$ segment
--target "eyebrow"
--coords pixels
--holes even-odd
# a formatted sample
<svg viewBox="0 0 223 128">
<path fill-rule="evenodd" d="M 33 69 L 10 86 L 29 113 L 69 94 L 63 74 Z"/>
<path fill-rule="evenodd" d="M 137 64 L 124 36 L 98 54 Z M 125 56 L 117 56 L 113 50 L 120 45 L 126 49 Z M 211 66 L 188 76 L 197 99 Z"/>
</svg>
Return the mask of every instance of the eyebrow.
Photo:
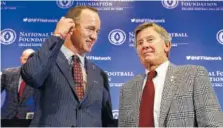
<svg viewBox="0 0 223 128">
<path fill-rule="evenodd" d="M 98 29 L 94 26 L 93 25 L 90 25 L 86 27 L 88 28 L 92 28 L 99 32 L 101 30 L 99 29 Z"/>
<path fill-rule="evenodd" d="M 148 35 L 150 36 L 145 36 L 145 38 L 154 38 L 154 36 L 152 35 Z M 140 40 L 136 40 L 139 41 L 144 40 L 142 39 L 138 39 Z"/>
</svg>

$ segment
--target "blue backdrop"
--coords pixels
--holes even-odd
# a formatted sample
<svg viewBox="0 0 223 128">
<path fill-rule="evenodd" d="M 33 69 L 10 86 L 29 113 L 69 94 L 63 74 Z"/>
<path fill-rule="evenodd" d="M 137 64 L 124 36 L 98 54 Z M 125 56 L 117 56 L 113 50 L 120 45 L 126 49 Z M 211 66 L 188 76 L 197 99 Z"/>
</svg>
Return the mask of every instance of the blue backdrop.
<svg viewBox="0 0 223 128">
<path fill-rule="evenodd" d="M 62 0 L 56 1 L 45 2 L 41 1 L 37 2 L 17 2 L 1 1 L 1 71 L 9 67 L 13 67 L 21 65 L 19 59 L 21 54 L 24 49 L 31 48 L 35 50 L 38 50 L 46 38 L 53 32 L 57 22 L 61 16 L 65 15 L 69 7 L 73 6 L 84 5 L 95 7 L 99 10 L 102 22 L 101 31 L 97 42 L 91 53 L 87 55 L 88 59 L 94 62 L 107 72 L 109 77 L 111 92 L 114 118 L 118 118 L 119 94 L 120 86 L 139 73 L 144 73 L 144 69 L 139 60 L 134 47 L 134 36 L 133 32 L 135 27 L 139 24 L 146 22 L 155 22 L 166 28 L 172 37 L 172 49 L 170 55 L 170 60 L 176 64 L 194 64 L 206 67 L 209 73 L 210 79 L 215 90 L 222 109 L 223 107 L 223 49 L 223 2 L 219 1 L 196 1 L 192 1 L 186 2 L 174 0 L 152 1 L 135 1 L 129 0 L 121 2 L 103 1 L 75 1 Z M 1 96 L 2 104 L 4 103 L 5 93 L 3 92 Z"/>
</svg>

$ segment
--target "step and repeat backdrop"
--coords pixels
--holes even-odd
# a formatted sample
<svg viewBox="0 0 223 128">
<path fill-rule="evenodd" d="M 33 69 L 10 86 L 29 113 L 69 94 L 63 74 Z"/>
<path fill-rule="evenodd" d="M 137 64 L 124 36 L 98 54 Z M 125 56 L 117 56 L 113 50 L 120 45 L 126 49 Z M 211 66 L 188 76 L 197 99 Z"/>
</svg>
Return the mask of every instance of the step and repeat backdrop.
<svg viewBox="0 0 223 128">
<path fill-rule="evenodd" d="M 81 5 L 91 6 L 97 8 L 100 14 L 102 23 L 99 38 L 92 52 L 87 54 L 87 58 L 105 70 L 109 77 L 110 87 L 112 99 L 113 113 L 114 117 L 118 119 L 119 97 L 120 86 L 135 76 L 140 73 L 144 73 L 144 69 L 140 62 L 136 52 L 134 41 L 134 30 L 137 25 L 146 22 L 155 22 L 167 29 L 172 38 L 172 49 L 170 53 L 170 61 L 176 65 L 189 64 L 201 65 L 207 68 L 212 84 L 222 108 L 223 108 L 223 1 L 182 1 L 174 0 L 152 1 L 134 1 L 130 0 L 116 1 L 76 1 L 60 0 L 45 2 L 42 1 L 28 2 L 29 1 L 21 2 L 1 1 L 1 72 L 6 68 L 20 66 L 20 55 L 24 49 L 31 48 L 37 51 L 41 46 L 45 39 L 51 35 L 59 19 L 64 16 L 70 7 Z M 2 91 L 1 104 L 3 104 L 6 93 Z"/>
</svg>

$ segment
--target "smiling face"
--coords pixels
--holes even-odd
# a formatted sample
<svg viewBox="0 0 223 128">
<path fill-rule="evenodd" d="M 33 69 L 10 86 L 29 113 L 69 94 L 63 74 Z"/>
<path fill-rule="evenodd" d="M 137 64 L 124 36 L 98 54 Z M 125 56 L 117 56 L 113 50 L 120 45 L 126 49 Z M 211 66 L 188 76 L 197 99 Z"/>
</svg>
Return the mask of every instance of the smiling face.
<svg viewBox="0 0 223 128">
<path fill-rule="evenodd" d="M 154 66 L 159 65 L 168 60 L 168 57 L 167 57 L 169 50 L 170 52 L 170 46 L 171 48 L 170 42 L 165 42 L 161 35 L 155 30 L 153 26 L 149 26 L 151 27 L 147 27 L 138 32 L 136 36 L 136 46 L 137 52 L 142 64 L 146 67 Z"/>
<path fill-rule="evenodd" d="M 81 13 L 79 18 L 80 19 L 75 22 L 75 28 L 71 37 L 71 40 L 73 45 L 76 49 L 79 54 L 81 55 L 87 52 L 90 52 L 96 41 L 98 37 L 98 34 L 100 30 L 100 26 L 101 22 L 99 16 L 96 12 L 93 11 L 88 9 L 83 9 Z"/>
</svg>

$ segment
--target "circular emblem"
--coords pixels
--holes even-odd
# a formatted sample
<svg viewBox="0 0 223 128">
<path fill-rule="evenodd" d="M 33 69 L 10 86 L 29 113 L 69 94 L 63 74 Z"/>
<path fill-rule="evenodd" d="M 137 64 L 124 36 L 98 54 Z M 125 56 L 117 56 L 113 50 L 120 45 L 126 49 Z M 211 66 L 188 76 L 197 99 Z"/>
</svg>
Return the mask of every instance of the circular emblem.
<svg viewBox="0 0 223 128">
<path fill-rule="evenodd" d="M 73 5 L 73 1 L 71 0 L 57 0 L 56 2 L 59 7 L 64 9 L 69 8 Z"/>
<path fill-rule="evenodd" d="M 112 113 L 113 113 L 113 117 L 114 119 L 118 119 L 119 114 L 119 110 L 113 110 Z"/>
<path fill-rule="evenodd" d="M 108 38 L 110 42 L 111 43 L 115 45 L 120 45 L 124 43 L 126 39 L 126 35 L 125 32 L 119 29 L 115 29 L 113 30 L 109 33 Z"/>
<path fill-rule="evenodd" d="M 177 7 L 178 3 L 178 1 L 176 0 L 163 0 L 161 1 L 163 6 L 168 9 L 172 9 L 176 7 Z"/>
<path fill-rule="evenodd" d="M 15 41 L 16 37 L 16 32 L 14 30 L 7 28 L 8 29 L 3 29 L 1 32 L 0 42 L 3 44 L 7 45 L 11 44 Z"/>
<path fill-rule="evenodd" d="M 219 31 L 218 32 L 216 36 L 218 42 L 223 45 L 223 29 Z"/>
</svg>

